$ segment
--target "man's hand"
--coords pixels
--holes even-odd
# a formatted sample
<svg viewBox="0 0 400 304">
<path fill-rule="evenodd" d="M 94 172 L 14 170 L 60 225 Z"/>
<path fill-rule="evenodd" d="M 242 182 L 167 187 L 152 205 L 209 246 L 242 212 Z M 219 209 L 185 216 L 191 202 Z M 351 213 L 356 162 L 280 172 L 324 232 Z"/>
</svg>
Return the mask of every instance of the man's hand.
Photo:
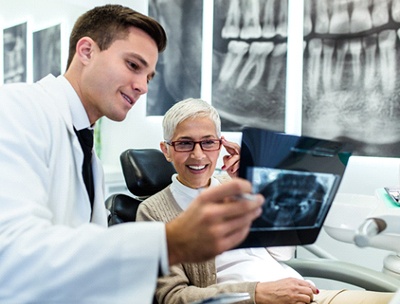
<svg viewBox="0 0 400 304">
<path fill-rule="evenodd" d="M 288 278 L 280 280 L 271 282 L 261 282 L 257 284 L 255 292 L 255 302 L 258 304 L 268 304 L 272 303 L 277 304 L 295 304 L 304 303 L 309 304 L 313 299 L 313 295 L 319 293 L 318 289 L 309 282 L 302 280 L 294 278 Z"/>
<path fill-rule="evenodd" d="M 238 175 L 239 164 L 240 156 L 240 146 L 236 143 L 227 141 L 224 137 L 221 137 L 222 141 L 222 144 L 226 150 L 229 154 L 230 155 L 227 155 L 223 156 L 223 161 L 224 165 L 221 169 L 226 171 L 230 177 L 237 177 Z"/>
<path fill-rule="evenodd" d="M 254 195 L 254 200 L 249 200 L 245 198 L 238 198 L 239 195 L 251 192 L 251 185 L 248 181 L 241 179 L 235 179 L 216 187 L 209 188 L 203 191 L 190 205 L 188 209 L 166 225 L 166 229 L 169 260 L 170 265 L 183 262 L 195 262 L 204 261 L 214 257 L 219 254 L 236 246 L 241 243 L 248 234 L 252 221 L 261 214 L 261 206 L 264 200 L 261 194 Z"/>
</svg>

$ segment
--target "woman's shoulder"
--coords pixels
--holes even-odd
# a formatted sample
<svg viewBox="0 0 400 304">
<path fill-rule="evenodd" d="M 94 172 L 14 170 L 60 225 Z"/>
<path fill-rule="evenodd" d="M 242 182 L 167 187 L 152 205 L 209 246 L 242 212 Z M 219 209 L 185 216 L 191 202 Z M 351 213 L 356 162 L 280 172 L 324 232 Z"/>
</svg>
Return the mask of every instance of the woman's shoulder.
<svg viewBox="0 0 400 304">
<path fill-rule="evenodd" d="M 139 204 L 137 215 L 137 220 L 148 220 L 168 222 L 177 216 L 181 212 L 176 205 L 177 205 L 174 199 L 169 185 L 166 188 L 148 198 Z"/>
<path fill-rule="evenodd" d="M 140 205 L 147 206 L 152 206 L 156 204 L 158 205 L 159 204 L 163 202 L 168 201 L 172 198 L 173 198 L 170 188 L 170 184 L 169 186 L 154 194 L 149 197 L 142 202 L 141 201 Z"/>
</svg>

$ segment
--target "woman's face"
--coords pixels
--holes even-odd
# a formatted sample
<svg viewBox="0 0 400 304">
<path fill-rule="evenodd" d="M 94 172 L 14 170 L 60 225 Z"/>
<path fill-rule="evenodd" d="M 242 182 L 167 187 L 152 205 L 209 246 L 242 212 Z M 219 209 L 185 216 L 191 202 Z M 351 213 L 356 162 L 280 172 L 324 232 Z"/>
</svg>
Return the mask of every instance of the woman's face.
<svg viewBox="0 0 400 304">
<path fill-rule="evenodd" d="M 183 184 L 191 188 L 196 189 L 209 186 L 210 179 L 214 172 L 219 155 L 220 149 L 213 151 L 203 151 L 200 144 L 195 144 L 193 152 L 176 152 L 174 147 L 162 142 L 160 146 L 167 160 L 172 162 L 178 174 L 178 180 Z M 180 123 L 175 130 L 174 135 L 171 141 L 201 141 L 211 139 L 218 139 L 214 122 L 209 117 L 198 117 L 196 118 L 189 118 Z"/>
</svg>

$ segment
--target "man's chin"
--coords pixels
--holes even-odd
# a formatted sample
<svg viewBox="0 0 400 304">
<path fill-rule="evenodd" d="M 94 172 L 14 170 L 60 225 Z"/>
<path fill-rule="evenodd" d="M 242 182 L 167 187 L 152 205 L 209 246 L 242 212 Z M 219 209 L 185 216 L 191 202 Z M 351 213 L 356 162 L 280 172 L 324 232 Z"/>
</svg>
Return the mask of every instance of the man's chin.
<svg viewBox="0 0 400 304">
<path fill-rule="evenodd" d="M 107 118 L 113 121 L 120 122 L 126 119 L 127 115 L 128 112 L 124 112 L 126 113 L 119 113 L 111 115 L 106 115 Z"/>
</svg>

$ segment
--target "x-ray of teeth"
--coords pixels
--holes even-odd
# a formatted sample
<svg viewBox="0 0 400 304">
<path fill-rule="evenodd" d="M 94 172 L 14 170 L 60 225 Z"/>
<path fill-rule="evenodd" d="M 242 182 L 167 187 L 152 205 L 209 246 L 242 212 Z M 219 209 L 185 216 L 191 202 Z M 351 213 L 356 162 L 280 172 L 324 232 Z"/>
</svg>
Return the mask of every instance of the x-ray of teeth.
<svg viewBox="0 0 400 304">
<path fill-rule="evenodd" d="M 212 102 L 219 112 L 222 120 L 222 129 L 226 131 L 237 131 L 243 126 L 262 127 L 280 131 L 284 131 L 285 119 L 286 54 L 288 0 L 214 0 L 214 7 L 213 62 Z"/>
<path fill-rule="evenodd" d="M 202 33 L 203 1 L 199 0 L 193 1 L 171 0 L 149 0 L 149 16 L 152 16 L 162 24 L 166 32 L 168 40 L 168 44 L 166 50 L 160 54 L 156 69 L 156 75 L 153 80 L 149 82 L 149 91 L 147 95 L 147 116 L 156 115 L 164 115 L 167 110 L 176 102 L 183 99 L 191 97 L 196 98 L 200 98 L 201 82 Z"/>
<path fill-rule="evenodd" d="M 355 148 L 354 155 L 379 156 L 400 156 L 400 104 L 399 96 L 400 92 L 398 72 L 399 66 L 400 0 L 347 0 L 304 0 L 304 39 L 306 46 L 304 53 L 302 134 L 329 139 L 350 141 Z"/>
<path fill-rule="evenodd" d="M 335 181 L 335 175 L 331 174 L 319 173 L 298 172 L 288 170 L 254 167 L 251 174 L 253 177 L 253 191 L 263 194 L 265 198 L 262 215 L 253 223 L 253 227 L 261 227 L 273 229 L 276 227 L 296 227 L 301 228 L 318 226 L 323 219 L 319 217 L 321 209 L 326 205 L 327 196 Z"/>
<path fill-rule="evenodd" d="M 27 23 L 23 23 L 3 30 L 3 48 L 4 52 L 3 56 L 4 68 L 3 75 L 4 83 L 25 82 L 27 79 L 27 75 L 26 71 L 27 67 L 27 49 L 26 45 L 27 37 Z"/>
<path fill-rule="evenodd" d="M 37 81 L 45 76 L 50 73 L 56 76 L 61 75 L 61 38 L 60 25 L 55 25 L 55 26 L 44 29 L 33 33 L 33 62 L 34 60 L 33 68 L 33 82 Z"/>
</svg>

